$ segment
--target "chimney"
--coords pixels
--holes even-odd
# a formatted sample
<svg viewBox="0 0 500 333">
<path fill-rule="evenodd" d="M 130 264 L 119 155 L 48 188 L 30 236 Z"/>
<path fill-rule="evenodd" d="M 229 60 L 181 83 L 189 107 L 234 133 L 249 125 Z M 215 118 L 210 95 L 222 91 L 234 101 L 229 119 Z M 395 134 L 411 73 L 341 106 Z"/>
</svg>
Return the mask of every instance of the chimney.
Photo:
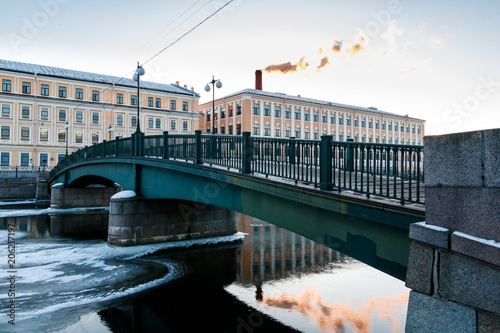
<svg viewBox="0 0 500 333">
<path fill-rule="evenodd" d="M 256 70 L 255 73 L 255 89 L 258 90 L 262 90 L 262 71 L 260 70 Z"/>
</svg>

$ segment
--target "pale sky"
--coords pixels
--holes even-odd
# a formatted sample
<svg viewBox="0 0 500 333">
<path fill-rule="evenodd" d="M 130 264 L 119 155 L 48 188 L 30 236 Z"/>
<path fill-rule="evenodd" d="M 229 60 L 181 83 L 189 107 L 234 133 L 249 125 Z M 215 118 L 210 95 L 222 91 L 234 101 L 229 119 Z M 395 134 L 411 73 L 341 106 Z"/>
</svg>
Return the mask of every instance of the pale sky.
<svg viewBox="0 0 500 333">
<path fill-rule="evenodd" d="M 349 1 L 333 0 L 235 0 L 177 43 L 144 65 L 147 80 L 165 83 L 179 81 L 201 94 L 201 102 L 211 101 L 212 93 L 206 93 L 203 88 L 213 75 L 223 83 L 223 87 L 216 90 L 216 98 L 247 88 L 254 88 L 254 70 L 281 64 L 299 65 L 296 72 L 263 72 L 263 90 L 365 107 L 372 106 L 383 110 L 427 120 L 426 134 L 438 134 L 500 127 L 500 70 L 497 63 L 500 55 L 500 1 L 434 0 Z M 32 63 L 125 77 L 131 77 L 138 61 L 142 64 L 225 4 L 229 0 L 190 0 L 186 1 L 154 0 L 133 1 L 129 0 L 17 0 L 0 0 L 3 16 L 0 28 L 0 59 Z M 326 57 L 329 63 L 319 69 L 321 60 Z"/>
</svg>

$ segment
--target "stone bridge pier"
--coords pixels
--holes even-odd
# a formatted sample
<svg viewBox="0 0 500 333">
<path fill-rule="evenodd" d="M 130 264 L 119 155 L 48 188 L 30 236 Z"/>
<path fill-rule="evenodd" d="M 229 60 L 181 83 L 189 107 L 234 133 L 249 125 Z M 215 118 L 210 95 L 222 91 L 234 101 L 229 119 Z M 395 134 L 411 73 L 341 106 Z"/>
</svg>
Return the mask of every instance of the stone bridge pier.
<svg viewBox="0 0 500 333">
<path fill-rule="evenodd" d="M 183 200 L 167 199 L 139 199 L 133 191 L 123 191 L 118 193 L 111 198 L 108 231 L 108 244 L 118 246 L 129 246 L 192 239 L 231 235 L 237 232 L 236 215 L 234 211 L 200 203 Z"/>
<path fill-rule="evenodd" d="M 65 187 L 63 183 L 59 183 L 51 186 L 51 201 L 50 208 L 63 208 L 86 207 L 94 207 L 109 206 L 111 196 L 120 191 L 121 187 L 117 185 L 111 187 L 97 184 L 98 185 L 91 185 L 81 188 L 75 188 Z"/>
<path fill-rule="evenodd" d="M 428 137 L 424 139 L 426 189 L 426 221 L 412 224 L 410 228 L 411 245 L 406 282 L 407 287 L 411 288 L 406 325 L 406 332 L 500 332 L 500 129 Z"/>
</svg>

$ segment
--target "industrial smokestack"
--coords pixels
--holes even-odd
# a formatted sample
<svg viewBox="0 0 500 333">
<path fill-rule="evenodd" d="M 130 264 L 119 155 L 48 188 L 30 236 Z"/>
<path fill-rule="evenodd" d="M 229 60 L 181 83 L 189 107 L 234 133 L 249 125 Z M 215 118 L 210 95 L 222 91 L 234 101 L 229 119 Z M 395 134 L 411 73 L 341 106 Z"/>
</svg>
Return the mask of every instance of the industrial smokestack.
<svg viewBox="0 0 500 333">
<path fill-rule="evenodd" d="M 255 73 L 255 89 L 258 90 L 262 90 L 262 71 L 260 70 L 256 70 Z"/>
</svg>

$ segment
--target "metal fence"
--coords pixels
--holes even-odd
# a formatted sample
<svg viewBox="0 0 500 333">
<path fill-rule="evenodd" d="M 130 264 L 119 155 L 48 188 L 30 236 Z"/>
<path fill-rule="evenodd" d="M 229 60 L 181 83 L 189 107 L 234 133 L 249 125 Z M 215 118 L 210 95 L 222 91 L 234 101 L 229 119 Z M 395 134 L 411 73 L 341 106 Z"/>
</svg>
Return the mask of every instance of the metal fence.
<svg viewBox="0 0 500 333">
<path fill-rule="evenodd" d="M 4 179 L 9 178 L 9 179 L 20 178 L 36 178 L 37 173 L 46 173 L 50 172 L 50 167 L 46 166 L 40 166 L 36 167 L 32 166 L 0 166 L 0 179 Z"/>
<path fill-rule="evenodd" d="M 303 140 L 275 138 L 251 137 L 249 132 L 244 132 L 242 136 L 228 135 L 209 135 L 196 131 L 195 135 L 172 135 L 165 131 L 162 135 L 146 136 L 136 133 L 129 138 L 123 138 L 86 147 L 69 155 L 54 168 L 51 177 L 70 164 L 90 159 L 112 156 L 137 156 L 152 158 L 180 160 L 192 163 L 231 168 L 247 174 L 259 174 L 284 178 L 318 187 L 323 190 L 351 191 L 364 194 L 368 198 L 373 195 L 396 199 L 402 202 L 423 203 L 423 146 L 403 145 L 333 141 L 331 136 L 323 136 L 321 140 Z"/>
</svg>

